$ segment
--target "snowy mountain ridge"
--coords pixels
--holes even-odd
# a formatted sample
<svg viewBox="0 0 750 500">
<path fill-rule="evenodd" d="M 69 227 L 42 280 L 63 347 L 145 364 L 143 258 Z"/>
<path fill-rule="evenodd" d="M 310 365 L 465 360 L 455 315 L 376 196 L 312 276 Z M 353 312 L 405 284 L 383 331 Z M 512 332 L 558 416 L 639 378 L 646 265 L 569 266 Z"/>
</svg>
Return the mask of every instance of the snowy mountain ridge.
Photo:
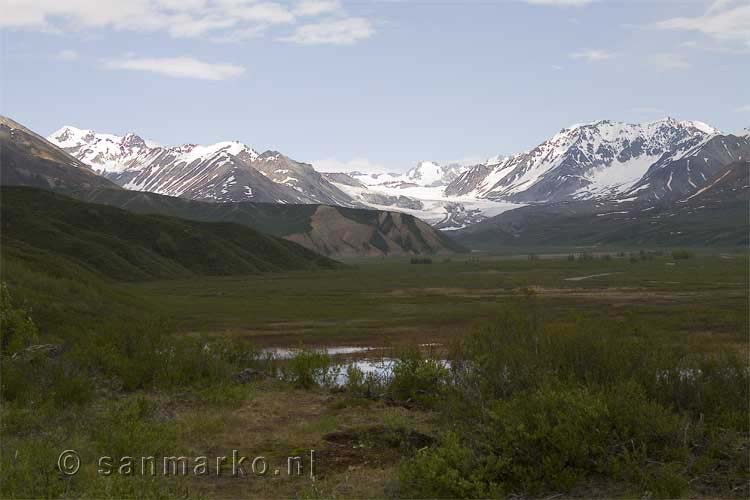
<svg viewBox="0 0 750 500">
<path fill-rule="evenodd" d="M 698 121 L 677 121 L 673 117 L 643 124 L 632 124 L 603 120 L 568 127 L 529 151 L 513 155 L 495 164 L 481 164 L 468 170 L 446 188 L 447 194 L 525 202 L 541 202 L 615 195 L 625 191 L 645 174 L 650 166 L 666 153 L 687 150 L 719 131 Z"/>
<path fill-rule="evenodd" d="M 206 201 L 226 202 L 241 201 L 254 201 L 278 203 L 324 203 L 345 206 L 356 205 L 346 195 L 326 181 L 309 165 L 296 162 L 275 151 L 267 151 L 262 154 L 238 141 L 225 141 L 205 146 L 194 144 L 164 147 L 131 133 L 121 136 L 99 133 L 66 125 L 49 136 L 49 140 L 126 189 L 145 191 Z"/>
<path fill-rule="evenodd" d="M 50 136 L 51 141 L 125 188 L 211 201 L 260 201 L 276 203 L 314 203 L 401 211 L 418 217 L 441 229 L 459 229 L 507 210 L 525 205 L 571 200 L 664 199 L 687 193 L 710 177 L 727 162 L 749 157 L 750 135 L 724 135 L 716 129 L 700 121 L 679 121 L 670 117 L 642 124 L 634 124 L 603 120 L 568 126 L 530 150 L 508 156 L 497 155 L 473 166 L 422 160 L 406 172 L 363 173 L 359 172 L 320 173 L 310 164 L 295 161 L 276 151 L 267 151 L 262 154 L 240 142 L 232 141 L 205 146 L 190 144 L 174 147 L 163 147 L 133 134 L 118 136 L 65 126 Z"/>
</svg>

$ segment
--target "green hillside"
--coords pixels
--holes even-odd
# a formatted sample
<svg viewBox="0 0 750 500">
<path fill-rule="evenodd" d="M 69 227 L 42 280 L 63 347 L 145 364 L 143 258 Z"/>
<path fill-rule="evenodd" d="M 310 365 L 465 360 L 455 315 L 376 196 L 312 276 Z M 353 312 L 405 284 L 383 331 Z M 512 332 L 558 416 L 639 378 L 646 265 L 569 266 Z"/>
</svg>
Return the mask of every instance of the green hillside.
<svg viewBox="0 0 750 500">
<path fill-rule="evenodd" d="M 194 275 L 238 275 L 258 272 L 336 267 L 336 263 L 294 243 L 260 233 L 244 226 L 228 223 L 206 223 L 159 216 L 138 215 L 113 207 L 82 202 L 44 190 L 16 187 L 2 187 L 2 254 L 22 259 L 43 255 L 69 261 L 85 269 L 117 280 L 132 280 L 180 277 Z"/>
<path fill-rule="evenodd" d="M 374 210 L 314 205 L 275 204 L 247 202 L 241 203 L 206 203 L 152 193 L 115 189 L 100 188 L 80 190 L 70 193 L 74 197 L 90 202 L 115 206 L 136 213 L 165 215 L 198 221 L 217 222 L 231 222 L 244 225 L 263 232 L 295 241 L 325 255 L 345 255 L 350 251 L 358 255 L 379 254 L 436 254 L 465 252 L 464 248 L 444 233 L 433 228 L 411 215 Z"/>
</svg>

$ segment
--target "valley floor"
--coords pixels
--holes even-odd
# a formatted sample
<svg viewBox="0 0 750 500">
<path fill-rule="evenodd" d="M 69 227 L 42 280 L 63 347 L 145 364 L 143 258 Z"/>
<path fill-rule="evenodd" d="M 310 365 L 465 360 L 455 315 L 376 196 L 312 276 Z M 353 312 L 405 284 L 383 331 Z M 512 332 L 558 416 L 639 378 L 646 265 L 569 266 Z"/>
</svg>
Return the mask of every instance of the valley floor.
<svg viewBox="0 0 750 500">
<path fill-rule="evenodd" d="M 542 321 L 562 321 L 580 314 L 616 319 L 626 316 L 652 318 L 685 340 L 714 336 L 708 344 L 742 347 L 747 295 L 747 258 L 740 254 L 705 255 L 677 261 L 666 255 L 630 253 L 620 256 L 612 251 L 588 259 L 569 261 L 566 254 L 530 260 L 528 256 L 434 258 L 432 264 L 410 264 L 409 259 L 367 259 L 346 261 L 348 268 L 322 272 L 299 272 L 243 277 L 206 278 L 117 285 L 123 292 L 141 297 L 167 315 L 181 334 L 228 336 L 252 341 L 256 346 L 331 346 L 346 345 L 383 346 L 414 343 L 448 342 L 492 321 L 504 305 L 515 303 L 527 288 L 533 290 Z"/>
<path fill-rule="evenodd" d="M 434 344 L 443 356 L 461 339 L 497 324 L 506 308 L 519 308 L 554 335 L 567 335 L 583 322 L 595 325 L 612 338 L 644 335 L 659 345 L 678 348 L 693 356 L 718 359 L 728 350 L 748 362 L 748 257 L 742 254 L 698 255 L 678 259 L 667 253 L 613 253 L 604 255 L 549 258 L 524 257 L 462 257 L 417 264 L 405 259 L 349 261 L 344 269 L 234 277 L 96 284 L 107 293 L 99 302 L 69 300 L 60 281 L 49 286 L 49 295 L 62 292 L 46 305 L 26 287 L 35 280 L 20 272 L 3 277 L 15 285 L 14 293 L 31 301 L 43 343 L 76 345 L 75 328 L 98 324 L 100 335 L 111 335 L 121 352 L 149 353 L 160 350 L 135 333 L 134 325 L 120 341 L 119 332 L 128 322 L 155 321 L 177 339 L 160 345 L 172 345 L 181 366 L 161 372 L 162 358 L 142 357 L 129 364 L 101 353 L 95 336 L 65 353 L 77 360 L 98 356 L 130 373 L 97 369 L 94 361 L 80 373 L 80 385 L 61 387 L 52 382 L 19 381 L 13 372 L 4 373 L 2 421 L 2 497 L 63 496 L 70 492 L 93 497 L 192 496 L 215 498 L 359 498 L 434 495 L 434 491 L 414 489 L 414 466 L 404 467 L 403 462 L 424 453 L 446 430 L 454 428 L 438 405 L 407 399 L 371 397 L 348 389 L 304 385 L 298 378 L 279 380 L 263 372 L 263 362 L 254 364 L 253 380 L 236 380 L 243 361 L 227 357 L 231 371 L 201 362 L 180 339 L 200 339 L 201 345 L 240 345 L 255 352 L 268 347 L 319 347 L 362 346 L 404 349 L 421 344 Z M 143 453 L 220 456 L 236 450 L 251 457 L 264 456 L 270 466 L 283 472 L 259 477 L 236 478 L 229 475 L 185 478 L 96 477 L 95 457 L 102 453 Z M 648 487 L 659 496 L 708 496 L 741 497 L 747 494 L 748 464 L 727 465 L 718 457 L 712 472 L 684 472 L 685 483 L 667 478 L 635 480 L 594 475 L 563 489 L 548 486 L 527 491 L 530 496 L 642 496 Z M 72 481 L 45 464 L 65 448 L 82 449 L 83 469 Z M 315 449 L 317 480 L 286 475 L 287 456 L 305 456 Z M 731 456 L 749 449 L 746 426 L 732 444 Z M 47 391 L 41 401 L 18 394 L 8 401 L 8 390 Z M 114 307 L 123 312 L 120 318 L 101 319 Z M 92 395 L 77 398 L 84 385 L 95 385 Z M 466 490 L 458 496 L 476 496 L 480 490 Z"/>
</svg>

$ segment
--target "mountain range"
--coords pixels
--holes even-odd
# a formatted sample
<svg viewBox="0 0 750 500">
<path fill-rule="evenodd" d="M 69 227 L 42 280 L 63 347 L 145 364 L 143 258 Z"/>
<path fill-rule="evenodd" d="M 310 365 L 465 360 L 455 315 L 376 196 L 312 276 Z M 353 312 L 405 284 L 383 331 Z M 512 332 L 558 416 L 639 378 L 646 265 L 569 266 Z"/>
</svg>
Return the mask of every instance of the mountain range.
<svg viewBox="0 0 750 500">
<path fill-rule="evenodd" d="M 734 248 L 747 248 L 750 243 L 750 182 L 748 178 L 750 161 L 743 160 L 730 163 L 700 188 L 680 197 L 647 202 L 638 199 L 596 202 L 576 200 L 531 205 L 503 213 L 452 234 L 462 244 L 475 250 L 496 251 L 501 250 L 568 251 L 572 248 L 585 249 L 673 247 Z"/>
<path fill-rule="evenodd" d="M 175 161 L 179 148 L 162 149 L 132 135 L 119 138 L 115 148 L 112 136 L 100 138 L 95 143 L 101 146 L 94 155 L 88 148 L 78 148 L 77 152 L 87 161 L 100 165 L 99 171 L 9 118 L 0 117 L 0 183 L 4 186 L 27 186 L 53 190 L 89 203 L 114 206 L 141 214 L 155 214 L 203 222 L 231 222 L 292 241 L 321 254 L 334 257 L 433 254 L 460 252 L 465 250 L 438 230 L 408 214 L 308 202 L 313 196 L 301 194 L 294 204 L 290 198 L 285 202 L 270 203 L 218 201 L 208 196 L 213 202 L 191 200 L 187 193 L 208 192 L 214 189 L 189 175 L 221 175 L 234 170 L 239 178 L 244 175 L 263 180 L 270 189 L 285 193 L 300 192 L 270 178 L 281 175 L 286 168 L 273 170 L 271 165 L 295 168 L 322 182 L 312 187 L 322 193 L 328 184 L 309 165 L 299 164 L 280 155 L 268 153 L 245 160 L 252 153 L 233 144 L 210 148 L 192 147 L 193 154 L 212 150 L 187 164 L 188 152 Z M 181 174 L 162 186 L 167 193 L 184 195 L 179 197 L 126 188 L 150 185 L 150 176 L 181 169 Z M 142 158 L 159 159 L 159 166 L 152 164 L 136 168 Z M 63 132 L 57 136 L 66 141 L 74 140 Z M 250 165 L 268 169 L 264 175 Z M 228 185 L 226 194 L 238 192 Z M 114 182 L 124 183 L 125 189 Z"/>
<path fill-rule="evenodd" d="M 565 128 L 530 151 L 505 157 L 497 156 L 474 166 L 423 161 L 404 173 L 317 172 L 312 165 L 296 161 L 274 150 L 261 153 L 239 142 L 164 147 L 131 133 L 121 137 L 66 126 L 51 135 L 50 142 L 7 118 L 0 122 L 3 184 L 35 186 L 65 192 L 87 202 L 111 205 L 141 214 L 156 214 L 208 222 L 233 222 L 293 241 L 328 256 L 427 254 L 462 251 L 464 247 L 494 251 L 505 246 L 682 244 L 737 246 L 747 239 L 726 225 L 747 228 L 746 219 L 740 216 L 748 200 L 747 185 L 740 185 L 750 157 L 750 134 L 745 130 L 737 134 L 724 134 L 704 123 L 666 119 L 644 124 L 626 124 L 604 120 Z M 730 195 L 726 188 L 727 179 L 735 179 Z M 707 205 L 694 205 L 708 196 L 713 200 Z"/>
<path fill-rule="evenodd" d="M 456 231 L 523 205 L 579 200 L 656 200 L 679 197 L 702 186 L 728 163 L 750 157 L 750 137 L 746 130 L 737 135 L 723 134 L 705 123 L 667 118 L 643 124 L 629 124 L 604 120 L 569 127 L 528 151 L 508 156 L 497 156 L 475 165 L 441 164 L 425 160 L 404 173 L 389 172 L 375 173 L 349 172 L 318 173 L 312 165 L 296 161 L 276 151 L 261 153 L 239 142 L 223 142 L 207 146 L 189 144 L 173 147 L 162 147 L 131 133 L 121 137 L 67 126 L 50 135 L 49 140 L 112 181 L 125 188 L 205 201 L 224 202 L 252 201 L 292 204 L 316 203 L 344 207 L 364 207 L 403 212 L 419 218 L 439 229 Z"/>
<path fill-rule="evenodd" d="M 98 173 L 127 189 L 188 198 L 201 201 L 226 202 L 246 201 L 301 204 L 320 203 L 344 206 L 353 206 L 351 199 L 332 185 L 309 165 L 297 162 L 275 151 L 260 153 L 237 141 L 222 142 L 207 146 L 188 144 L 172 147 L 164 147 L 131 133 L 120 137 L 66 126 L 51 134 L 48 139 L 65 151 L 88 165 Z"/>
</svg>

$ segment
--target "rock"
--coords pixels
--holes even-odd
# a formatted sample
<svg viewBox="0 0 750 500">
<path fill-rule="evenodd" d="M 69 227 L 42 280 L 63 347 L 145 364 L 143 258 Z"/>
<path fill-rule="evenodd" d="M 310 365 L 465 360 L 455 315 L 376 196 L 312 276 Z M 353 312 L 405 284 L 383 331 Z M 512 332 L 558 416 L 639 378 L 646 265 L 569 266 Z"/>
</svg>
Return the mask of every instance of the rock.
<svg viewBox="0 0 750 500">
<path fill-rule="evenodd" d="M 13 354 L 11 359 L 28 361 L 44 357 L 49 358 L 54 358 L 58 356 L 62 353 L 63 349 L 62 345 L 52 344 L 42 344 L 38 345 L 31 345 L 24 349 Z"/>
<path fill-rule="evenodd" d="M 246 384 L 252 382 L 250 381 L 261 379 L 266 377 L 266 375 L 259 371 L 251 368 L 246 368 L 236 373 L 233 378 L 236 383 Z"/>
</svg>

